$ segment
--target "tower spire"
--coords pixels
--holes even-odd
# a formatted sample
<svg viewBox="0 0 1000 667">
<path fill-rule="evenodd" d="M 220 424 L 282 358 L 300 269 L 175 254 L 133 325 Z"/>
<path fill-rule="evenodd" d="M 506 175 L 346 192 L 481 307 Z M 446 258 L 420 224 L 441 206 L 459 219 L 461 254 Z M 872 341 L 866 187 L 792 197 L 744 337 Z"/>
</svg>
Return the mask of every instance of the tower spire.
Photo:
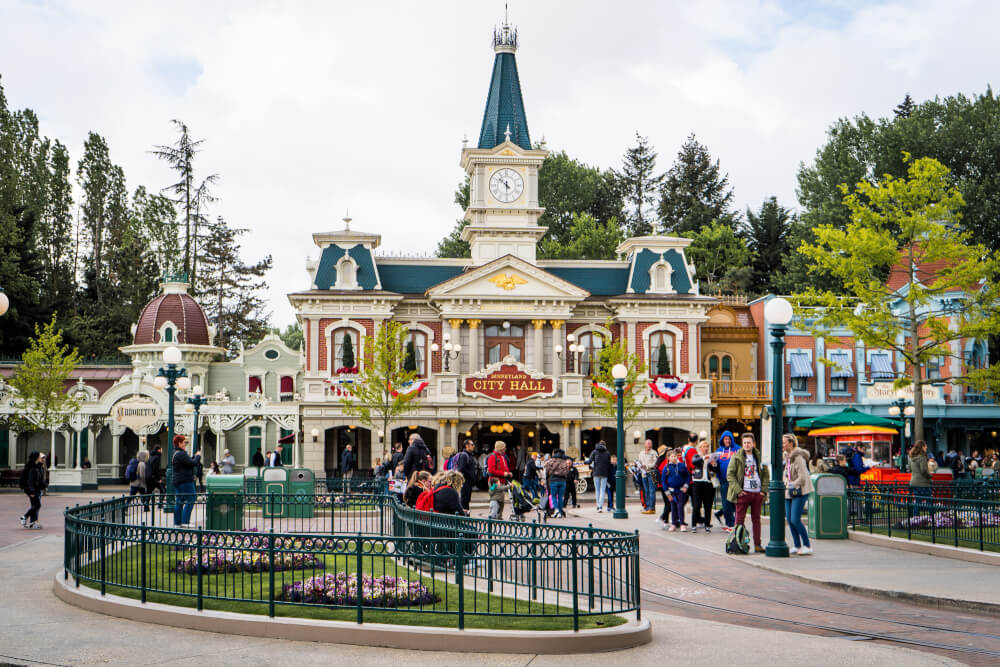
<svg viewBox="0 0 1000 667">
<path fill-rule="evenodd" d="M 532 150 L 521 91 L 515 56 L 518 46 L 518 30 L 510 24 L 507 6 L 505 4 L 505 15 L 503 25 L 493 31 L 493 47 L 495 54 L 494 64 L 478 146 L 482 149 L 493 148 L 508 139 L 526 150 Z"/>
</svg>

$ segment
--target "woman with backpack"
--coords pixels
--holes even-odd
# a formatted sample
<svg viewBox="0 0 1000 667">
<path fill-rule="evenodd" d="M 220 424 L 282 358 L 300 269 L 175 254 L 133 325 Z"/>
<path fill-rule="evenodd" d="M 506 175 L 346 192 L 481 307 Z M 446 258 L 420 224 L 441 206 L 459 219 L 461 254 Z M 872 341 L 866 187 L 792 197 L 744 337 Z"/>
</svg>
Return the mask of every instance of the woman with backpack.
<svg viewBox="0 0 1000 667">
<path fill-rule="evenodd" d="M 29 509 L 20 518 L 21 527 L 32 529 L 41 529 L 42 525 L 38 523 L 38 516 L 41 506 L 40 497 L 46 486 L 44 469 L 39 461 L 41 454 L 37 451 L 31 451 L 19 478 L 20 488 L 29 498 Z"/>
<path fill-rule="evenodd" d="M 143 449 L 139 451 L 135 460 L 136 464 L 133 469 L 131 462 L 127 471 L 127 476 L 130 476 L 129 483 L 130 496 L 140 495 L 144 512 L 149 512 L 150 508 L 149 504 L 151 491 L 149 479 L 150 479 L 148 466 L 149 452 Z"/>
</svg>

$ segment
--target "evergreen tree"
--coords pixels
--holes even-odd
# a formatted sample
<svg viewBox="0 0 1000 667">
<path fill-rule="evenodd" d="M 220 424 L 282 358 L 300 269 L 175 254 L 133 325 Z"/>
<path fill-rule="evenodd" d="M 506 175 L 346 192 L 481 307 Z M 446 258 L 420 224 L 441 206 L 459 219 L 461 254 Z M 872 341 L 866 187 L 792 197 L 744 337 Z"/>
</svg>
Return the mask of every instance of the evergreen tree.
<svg viewBox="0 0 1000 667">
<path fill-rule="evenodd" d="M 67 311 L 71 308 L 76 284 L 76 273 L 73 261 L 73 206 L 70 159 L 68 149 L 56 139 L 47 153 L 46 165 L 47 185 L 46 199 L 39 231 L 39 247 L 42 264 L 44 292 L 43 298 L 48 309 Z"/>
<path fill-rule="evenodd" d="M 751 265 L 752 271 L 749 288 L 752 293 L 758 295 L 776 291 L 777 287 L 777 267 L 781 267 L 790 251 L 789 236 L 791 229 L 792 217 L 788 209 L 778 204 L 775 196 L 764 201 L 756 214 L 748 208 L 746 214 L 746 222 L 743 232 L 752 255 Z"/>
<path fill-rule="evenodd" d="M 539 204 L 546 211 L 539 217 L 539 224 L 548 228 L 542 240 L 543 245 L 547 240 L 562 246 L 570 244 L 574 239 L 572 227 L 580 214 L 587 214 L 603 226 L 614 220 L 615 227 L 623 217 L 623 200 L 615 173 L 609 170 L 603 172 L 597 168 L 588 166 L 570 157 L 563 151 L 551 153 L 542 164 L 538 174 Z M 540 247 L 540 256 L 544 258 L 550 257 Z"/>
<path fill-rule="evenodd" d="M 916 106 L 917 106 L 908 92 L 901 103 L 895 107 L 894 114 L 896 118 L 909 118 Z"/>
<path fill-rule="evenodd" d="M 215 323 L 216 333 L 215 344 L 234 354 L 240 341 L 248 343 L 259 341 L 267 332 L 269 316 L 262 292 L 268 287 L 264 277 L 273 264 L 270 255 L 253 264 L 246 264 L 241 258 L 238 239 L 250 230 L 230 227 L 221 216 L 215 222 L 209 224 L 201 246 L 203 273 L 203 287 L 200 298 L 208 319 Z"/>
<path fill-rule="evenodd" d="M 471 257 L 471 251 L 469 243 L 461 239 L 462 230 L 468 225 L 468 221 L 463 218 L 456 221 L 455 227 L 446 237 L 439 242 L 436 252 L 437 256 L 443 258 L 466 258 Z M 467 175 L 463 183 L 459 185 L 454 194 L 454 201 L 463 212 L 468 208 L 470 199 L 470 182 Z"/>
<path fill-rule="evenodd" d="M 617 174 L 620 191 L 623 197 L 626 210 L 625 225 L 627 235 L 631 237 L 647 235 L 653 233 L 653 210 L 658 190 L 664 177 L 655 175 L 657 154 L 646 138 L 635 132 L 636 145 L 626 150 L 623 159 L 622 171 Z"/>
<path fill-rule="evenodd" d="M 112 181 L 122 173 L 111 162 L 107 142 L 98 134 L 90 132 L 84 144 L 84 153 L 77 167 L 77 177 L 83 196 L 81 211 L 84 224 L 85 238 L 90 246 L 91 253 L 85 264 L 85 274 L 89 290 L 98 304 L 103 303 L 103 286 L 106 273 L 105 260 L 105 251 L 109 234 L 109 207 L 114 191 L 120 191 L 120 184 L 116 184 Z"/>
<path fill-rule="evenodd" d="M 302 349 L 304 342 L 304 334 L 301 326 L 297 321 L 295 323 L 287 325 L 284 331 L 274 328 L 270 330 L 279 336 L 284 344 L 291 349 L 296 350 Z"/>
<path fill-rule="evenodd" d="M 738 215 L 732 212 L 733 192 L 728 180 L 728 175 L 721 172 L 719 160 L 713 162 L 707 147 L 699 143 L 692 132 L 682 146 L 671 168 L 665 175 L 660 192 L 658 213 L 661 232 L 677 235 L 696 233 L 711 222 L 716 221 L 735 229 L 738 223 Z"/>
<path fill-rule="evenodd" d="M 193 163 L 196 155 L 201 152 L 204 139 L 192 139 L 187 125 L 181 121 L 174 119 L 172 123 L 179 133 L 177 141 L 172 145 L 159 145 L 151 152 L 159 158 L 167 162 L 178 175 L 180 180 L 164 189 L 173 193 L 184 221 L 183 270 L 189 275 L 193 290 L 196 290 L 197 276 L 195 275 L 197 246 L 199 235 L 199 227 L 206 223 L 205 215 L 209 202 L 214 201 L 208 188 L 218 180 L 218 174 L 209 175 L 198 183 Z"/>
<path fill-rule="evenodd" d="M 403 370 L 409 372 L 415 372 L 417 371 L 415 350 L 412 338 L 408 338 L 406 344 L 404 361 L 403 366 Z"/>
<path fill-rule="evenodd" d="M 669 357 L 665 343 L 661 339 L 657 352 L 657 366 L 656 373 L 661 376 L 670 374 L 670 364 Z"/>
<path fill-rule="evenodd" d="M 343 366 L 345 368 L 354 368 L 356 364 L 355 361 L 355 355 L 353 347 L 353 340 L 351 335 L 345 335 L 343 342 L 342 354 Z"/>
</svg>

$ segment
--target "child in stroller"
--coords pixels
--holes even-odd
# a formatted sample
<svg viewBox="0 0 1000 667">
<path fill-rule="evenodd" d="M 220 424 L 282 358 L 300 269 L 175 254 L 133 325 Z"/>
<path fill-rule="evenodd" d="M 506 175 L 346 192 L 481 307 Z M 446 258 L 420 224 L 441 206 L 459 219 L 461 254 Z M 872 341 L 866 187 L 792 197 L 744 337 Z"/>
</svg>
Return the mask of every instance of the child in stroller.
<svg viewBox="0 0 1000 667">
<path fill-rule="evenodd" d="M 526 515 L 533 511 L 537 512 L 538 518 L 544 522 L 546 514 L 543 501 L 539 498 L 531 496 L 519 482 L 511 482 L 509 491 L 513 512 L 510 520 L 523 522 L 526 521 Z"/>
</svg>

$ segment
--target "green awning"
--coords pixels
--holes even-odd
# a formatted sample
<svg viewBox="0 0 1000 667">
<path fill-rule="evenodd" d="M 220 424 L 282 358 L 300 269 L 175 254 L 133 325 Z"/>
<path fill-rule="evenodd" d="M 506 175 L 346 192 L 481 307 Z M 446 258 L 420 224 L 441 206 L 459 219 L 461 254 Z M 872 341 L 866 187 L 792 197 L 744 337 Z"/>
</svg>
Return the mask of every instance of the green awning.
<svg viewBox="0 0 1000 667">
<path fill-rule="evenodd" d="M 805 428 L 809 429 L 816 428 L 857 425 L 866 426 L 899 427 L 903 426 L 902 421 L 881 417 L 863 412 L 853 408 L 849 408 L 839 412 L 812 418 L 800 420 L 795 423 L 796 428 Z"/>
</svg>

